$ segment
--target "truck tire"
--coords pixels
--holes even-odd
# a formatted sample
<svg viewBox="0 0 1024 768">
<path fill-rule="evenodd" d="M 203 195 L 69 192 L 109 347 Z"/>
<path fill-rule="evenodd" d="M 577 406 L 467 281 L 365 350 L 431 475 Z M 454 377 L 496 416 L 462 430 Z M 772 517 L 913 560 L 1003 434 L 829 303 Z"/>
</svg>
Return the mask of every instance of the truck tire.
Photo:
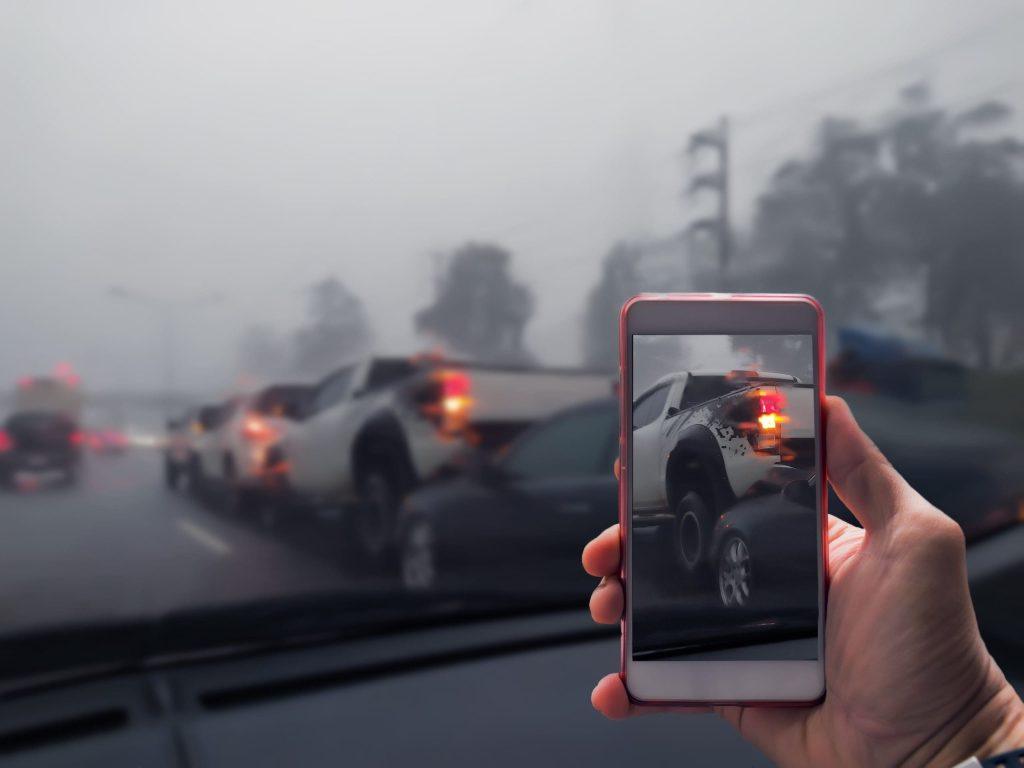
<svg viewBox="0 0 1024 768">
<path fill-rule="evenodd" d="M 175 463 L 165 458 L 164 465 L 164 479 L 166 487 L 173 491 L 177 489 L 180 477 L 180 469 Z"/>
<path fill-rule="evenodd" d="M 365 473 L 360 485 L 360 502 L 356 511 L 353 527 L 357 545 L 363 554 L 373 559 L 378 559 L 394 548 L 398 508 L 401 498 L 401 491 L 393 470 L 384 463 L 378 461 L 367 465 Z"/>
<path fill-rule="evenodd" d="M 687 573 L 697 573 L 706 567 L 714 518 L 714 509 L 697 490 L 689 490 L 677 502 L 674 512 L 672 544 L 672 550 L 676 560 Z"/>
<path fill-rule="evenodd" d="M 425 517 L 418 517 L 408 522 L 402 531 L 399 552 L 399 561 L 402 584 L 406 591 L 422 593 L 436 589 L 438 578 L 438 561 L 435 534 L 430 522 Z"/>
<path fill-rule="evenodd" d="M 192 455 L 189 459 L 186 472 L 188 483 L 188 490 L 191 495 L 197 498 L 203 497 L 206 490 L 206 485 L 202 470 L 197 456 Z"/>
<path fill-rule="evenodd" d="M 77 485 L 79 476 L 79 471 L 76 464 L 72 463 L 65 467 L 63 476 L 60 482 L 60 487 L 65 488 L 72 488 Z"/>
<path fill-rule="evenodd" d="M 224 488 L 224 508 L 227 513 L 236 516 L 253 516 L 260 510 L 260 499 L 258 493 L 241 485 L 239 482 L 233 458 L 229 455 L 224 458 L 223 466 Z"/>
</svg>

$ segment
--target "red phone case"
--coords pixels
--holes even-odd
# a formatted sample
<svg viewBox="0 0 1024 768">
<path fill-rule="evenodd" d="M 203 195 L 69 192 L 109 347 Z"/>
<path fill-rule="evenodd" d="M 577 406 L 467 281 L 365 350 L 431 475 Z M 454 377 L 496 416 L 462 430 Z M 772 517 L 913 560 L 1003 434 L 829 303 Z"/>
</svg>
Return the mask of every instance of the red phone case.
<svg viewBox="0 0 1024 768">
<path fill-rule="evenodd" d="M 825 406 L 825 343 L 824 312 L 819 302 L 811 296 L 802 294 L 733 294 L 687 293 L 683 294 L 640 294 L 626 301 L 621 310 L 619 322 L 620 435 L 619 515 L 620 551 L 624 553 L 629 545 L 629 497 L 626 479 L 629 471 L 624 460 L 632 409 L 627 400 L 624 378 L 631 370 L 629 363 L 629 339 L 627 333 L 626 319 L 629 308 L 639 302 L 651 300 L 664 301 L 686 301 L 802 302 L 814 307 L 817 319 L 818 354 L 815 375 L 819 383 L 818 394 L 822 431 L 818 446 L 821 480 L 818 484 L 819 498 L 823 579 L 822 626 L 825 626 L 825 615 L 829 585 L 828 552 L 828 527 L 826 458 L 827 410 Z M 624 605 L 623 617 L 620 622 L 620 676 L 630 701 L 636 706 L 693 706 L 726 705 L 772 707 L 799 707 L 812 705 L 824 699 L 824 693 L 816 699 L 807 701 L 772 701 L 758 700 L 753 702 L 734 700 L 644 700 L 636 698 L 630 691 L 626 674 L 626 622 L 631 610 L 626 568 L 626 558 L 621 556 L 620 577 L 623 585 Z M 823 637 L 822 648 L 825 653 Z"/>
</svg>

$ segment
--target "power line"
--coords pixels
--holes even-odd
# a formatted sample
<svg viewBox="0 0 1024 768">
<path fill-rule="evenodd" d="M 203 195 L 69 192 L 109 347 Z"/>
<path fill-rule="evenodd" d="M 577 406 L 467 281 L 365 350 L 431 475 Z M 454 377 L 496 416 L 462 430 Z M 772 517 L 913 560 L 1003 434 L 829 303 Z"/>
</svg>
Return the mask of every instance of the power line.
<svg viewBox="0 0 1024 768">
<path fill-rule="evenodd" d="M 880 79 L 891 76 L 905 69 L 917 66 L 940 57 L 949 52 L 985 37 L 994 31 L 1003 30 L 1010 19 L 1019 21 L 1023 18 L 1018 11 L 996 17 L 966 32 L 925 51 L 895 60 L 849 77 L 834 80 L 828 84 L 797 96 L 772 103 L 736 115 L 733 122 L 740 126 L 766 119 L 776 113 L 785 112 L 806 103 L 820 100 L 836 94 L 863 86 Z"/>
</svg>

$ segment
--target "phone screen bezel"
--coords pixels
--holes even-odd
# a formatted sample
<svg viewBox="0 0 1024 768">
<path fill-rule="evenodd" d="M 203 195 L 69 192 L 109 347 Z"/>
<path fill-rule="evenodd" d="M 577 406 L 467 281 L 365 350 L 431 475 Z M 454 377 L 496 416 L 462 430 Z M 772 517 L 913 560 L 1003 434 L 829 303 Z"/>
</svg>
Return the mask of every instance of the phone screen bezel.
<svg viewBox="0 0 1024 768">
<path fill-rule="evenodd" d="M 823 428 L 824 368 L 824 319 L 820 306 L 813 298 L 798 295 L 680 294 L 637 296 L 624 305 L 620 321 L 620 402 L 621 411 L 620 464 L 620 527 L 623 543 L 622 576 L 626 600 L 622 628 L 621 673 L 632 701 L 642 704 L 740 703 L 799 704 L 817 701 L 824 695 L 824 639 L 827 586 L 827 550 L 825 546 L 827 522 L 824 432 Z M 816 388 L 815 427 L 817 436 L 818 518 L 818 658 L 814 660 L 712 660 L 632 661 L 632 548 L 632 505 L 631 492 L 632 442 L 632 336 L 637 335 L 694 335 L 717 334 L 812 335 Z"/>
</svg>

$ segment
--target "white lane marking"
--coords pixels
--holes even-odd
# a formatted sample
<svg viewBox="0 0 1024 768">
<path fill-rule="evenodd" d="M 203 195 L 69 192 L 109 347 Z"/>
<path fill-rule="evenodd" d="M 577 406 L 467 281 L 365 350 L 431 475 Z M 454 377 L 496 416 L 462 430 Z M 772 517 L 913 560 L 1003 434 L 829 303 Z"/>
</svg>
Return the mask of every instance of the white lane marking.
<svg viewBox="0 0 1024 768">
<path fill-rule="evenodd" d="M 219 537 L 202 527 L 186 519 L 180 519 L 176 521 L 180 530 L 201 545 L 219 555 L 228 555 L 231 551 L 231 546 L 225 542 Z"/>
</svg>

